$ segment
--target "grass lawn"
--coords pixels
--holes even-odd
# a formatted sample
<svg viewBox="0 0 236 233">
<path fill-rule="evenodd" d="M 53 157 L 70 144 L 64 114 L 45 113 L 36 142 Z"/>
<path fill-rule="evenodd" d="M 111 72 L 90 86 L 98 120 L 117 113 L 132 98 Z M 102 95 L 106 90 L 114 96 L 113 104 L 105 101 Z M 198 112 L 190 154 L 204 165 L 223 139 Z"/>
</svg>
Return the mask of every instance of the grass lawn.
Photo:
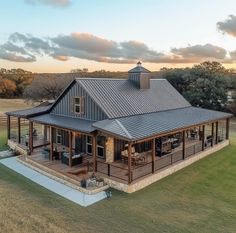
<svg viewBox="0 0 236 233">
<path fill-rule="evenodd" d="M 2 128 L 0 125 L 0 151 L 8 149 L 8 146 L 6 145 L 7 141 L 7 133 L 5 128 Z"/>
<path fill-rule="evenodd" d="M 113 197 L 86 208 L 81 207 L 70 202 L 33 183 L 21 176 L 9 170 L 3 166 L 0 166 L 0 226 L 1 232 L 22 232 L 26 233 L 39 232 L 80 232 L 84 233 L 89 232 L 117 232 L 133 232 L 137 233 L 146 232 L 215 232 L 236 232 L 236 133 L 232 133 L 232 141 L 231 145 L 214 154 L 209 156 L 182 170 L 144 189 L 133 194 L 127 194 L 112 190 Z M 231 128 L 236 132 L 236 124 L 234 123 Z"/>
</svg>

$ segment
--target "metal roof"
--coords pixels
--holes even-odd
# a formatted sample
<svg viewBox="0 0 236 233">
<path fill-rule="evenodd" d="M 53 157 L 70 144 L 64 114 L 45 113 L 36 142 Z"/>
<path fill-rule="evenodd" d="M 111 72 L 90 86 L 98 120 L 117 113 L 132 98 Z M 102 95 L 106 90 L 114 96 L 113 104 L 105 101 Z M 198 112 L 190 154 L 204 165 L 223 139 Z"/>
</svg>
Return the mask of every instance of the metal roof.
<svg viewBox="0 0 236 233">
<path fill-rule="evenodd" d="M 163 133 L 165 133 L 180 129 L 185 128 L 204 123 L 225 118 L 233 116 L 232 114 L 216 111 L 193 107 L 186 107 L 188 108 L 177 109 L 166 111 L 139 115 L 121 118 L 115 119 L 108 119 L 94 123 L 93 126 L 98 129 L 107 133 L 110 133 L 126 139 L 132 141 L 143 139 L 149 137 Z"/>
<path fill-rule="evenodd" d="M 138 65 L 132 69 L 127 72 L 130 73 L 150 73 L 150 71 L 143 67 L 144 66 Z"/>
<path fill-rule="evenodd" d="M 95 122 L 93 121 L 85 120 L 77 118 L 68 117 L 51 114 L 45 114 L 43 115 L 42 115 L 30 118 L 30 120 L 43 124 L 54 126 L 56 126 L 62 128 L 78 131 L 88 133 L 92 132 L 96 130 L 92 125 Z"/>
<path fill-rule="evenodd" d="M 42 114 L 47 113 L 50 109 L 50 108 L 52 105 L 51 104 L 47 106 L 42 106 L 30 108 L 28 109 L 18 110 L 16 111 L 6 112 L 6 115 L 8 115 L 17 117 L 28 118 Z"/>
<path fill-rule="evenodd" d="M 99 105 L 109 118 L 116 118 L 147 113 L 163 111 L 172 109 L 188 107 L 191 106 L 184 98 L 167 80 L 163 79 L 150 79 L 150 89 L 140 89 L 136 87 L 133 83 L 128 80 L 124 79 L 119 80 L 107 79 L 96 79 L 78 78 L 77 81 L 89 94 L 98 105 Z"/>
</svg>

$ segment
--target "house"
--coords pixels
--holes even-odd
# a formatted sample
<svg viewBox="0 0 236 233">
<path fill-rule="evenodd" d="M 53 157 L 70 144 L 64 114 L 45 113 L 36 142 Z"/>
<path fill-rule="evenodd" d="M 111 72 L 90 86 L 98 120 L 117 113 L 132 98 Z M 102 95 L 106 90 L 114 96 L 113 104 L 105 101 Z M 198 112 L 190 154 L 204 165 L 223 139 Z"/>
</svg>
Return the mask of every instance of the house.
<svg viewBox="0 0 236 233">
<path fill-rule="evenodd" d="M 150 72 L 142 66 L 140 62 L 128 72 L 128 79 L 76 78 L 69 84 L 53 104 L 34 108 L 6 113 L 8 118 L 8 142 L 11 147 L 21 151 L 25 156 L 25 161 L 46 171 L 59 175 L 63 178 L 78 181 L 87 174 L 94 172 L 98 176 L 103 177 L 110 186 L 128 192 L 134 192 L 216 151 L 229 144 L 229 120 L 232 116 L 231 114 L 194 107 L 165 79 L 150 79 Z M 17 118 L 16 125 L 11 124 L 13 118 Z"/>
</svg>

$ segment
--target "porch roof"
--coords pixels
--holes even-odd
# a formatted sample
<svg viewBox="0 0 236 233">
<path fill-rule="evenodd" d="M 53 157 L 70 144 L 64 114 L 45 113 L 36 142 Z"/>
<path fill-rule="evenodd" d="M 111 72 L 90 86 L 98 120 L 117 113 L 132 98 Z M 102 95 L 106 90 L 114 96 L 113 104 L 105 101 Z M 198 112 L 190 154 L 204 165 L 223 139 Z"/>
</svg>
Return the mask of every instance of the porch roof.
<svg viewBox="0 0 236 233">
<path fill-rule="evenodd" d="M 56 115 L 52 114 L 46 114 L 42 115 L 30 118 L 31 121 L 36 122 L 42 124 L 49 125 L 53 126 L 70 130 L 88 133 L 90 133 L 96 130 L 92 125 L 94 122 L 95 121 L 84 120 L 82 119 L 69 117 Z"/>
<path fill-rule="evenodd" d="M 99 130 L 121 137 L 130 141 L 134 141 L 143 139 L 157 135 L 187 128 L 205 123 L 214 121 L 226 118 L 232 117 L 232 114 L 216 111 L 193 107 L 188 107 L 184 108 L 165 111 L 146 114 L 136 115 L 127 117 L 112 119 L 108 119 L 94 123 L 93 126 Z"/>
<path fill-rule="evenodd" d="M 13 111 L 9 112 L 6 112 L 6 115 L 18 117 L 24 118 L 28 118 L 27 119 L 31 117 L 46 113 L 51 109 L 49 108 L 53 105 L 49 104 L 51 105 L 44 106 L 40 106 L 26 109 Z"/>
</svg>

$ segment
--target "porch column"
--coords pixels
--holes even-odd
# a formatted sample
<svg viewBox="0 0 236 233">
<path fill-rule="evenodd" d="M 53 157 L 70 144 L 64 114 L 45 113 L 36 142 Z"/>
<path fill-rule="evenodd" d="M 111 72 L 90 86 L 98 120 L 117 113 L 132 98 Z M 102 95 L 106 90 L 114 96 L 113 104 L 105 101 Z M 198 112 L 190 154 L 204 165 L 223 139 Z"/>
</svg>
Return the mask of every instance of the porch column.
<svg viewBox="0 0 236 233">
<path fill-rule="evenodd" d="M 155 138 L 152 140 L 152 173 L 155 173 L 155 159 L 156 151 Z"/>
<path fill-rule="evenodd" d="M 215 143 L 218 144 L 218 130 L 219 124 L 217 120 L 216 125 L 216 134 Z"/>
<path fill-rule="evenodd" d="M 92 150 L 93 154 L 93 171 L 96 172 L 97 172 L 97 148 L 96 150 L 97 146 L 96 134 L 94 134 L 92 138 L 92 142 L 93 148 Z"/>
<path fill-rule="evenodd" d="M 206 150 L 205 149 L 205 125 L 202 125 L 202 151 Z"/>
<path fill-rule="evenodd" d="M 226 140 L 230 139 L 229 138 L 229 126 L 230 120 L 228 117 L 226 120 Z"/>
<path fill-rule="evenodd" d="M 20 117 L 17 118 L 18 132 L 18 144 L 22 143 L 21 142 L 21 121 Z"/>
<path fill-rule="evenodd" d="M 42 126 L 44 127 L 44 136 L 43 134 L 44 138 L 44 144 L 46 144 L 47 140 L 47 126 L 46 125 Z"/>
<path fill-rule="evenodd" d="M 132 167 L 131 152 L 132 145 L 129 141 L 128 146 L 128 183 L 130 184 L 132 181 Z"/>
<path fill-rule="evenodd" d="M 69 166 L 72 167 L 72 136 L 73 136 L 71 131 L 69 131 Z"/>
<path fill-rule="evenodd" d="M 211 133 L 212 131 L 211 138 L 212 136 L 211 147 L 215 146 L 214 145 L 214 123 L 213 121 L 212 126 Z"/>
<path fill-rule="evenodd" d="M 182 144 L 183 142 L 182 147 L 182 151 L 183 161 L 185 159 L 186 149 L 186 132 L 184 129 L 182 137 Z"/>
<path fill-rule="evenodd" d="M 201 136 L 200 134 L 201 130 L 201 126 L 198 127 L 199 137 L 199 141 L 201 141 L 202 134 Z"/>
<path fill-rule="evenodd" d="M 11 136 L 10 133 L 10 128 L 11 126 L 10 115 L 7 115 L 7 137 L 9 140 Z"/>
<path fill-rule="evenodd" d="M 52 126 L 50 126 L 50 160 L 53 160 L 53 131 L 54 131 Z"/>
<path fill-rule="evenodd" d="M 33 153 L 33 122 L 31 121 L 29 121 L 29 143 L 28 141 L 29 145 L 29 153 L 31 154 L 32 151 Z"/>
</svg>

